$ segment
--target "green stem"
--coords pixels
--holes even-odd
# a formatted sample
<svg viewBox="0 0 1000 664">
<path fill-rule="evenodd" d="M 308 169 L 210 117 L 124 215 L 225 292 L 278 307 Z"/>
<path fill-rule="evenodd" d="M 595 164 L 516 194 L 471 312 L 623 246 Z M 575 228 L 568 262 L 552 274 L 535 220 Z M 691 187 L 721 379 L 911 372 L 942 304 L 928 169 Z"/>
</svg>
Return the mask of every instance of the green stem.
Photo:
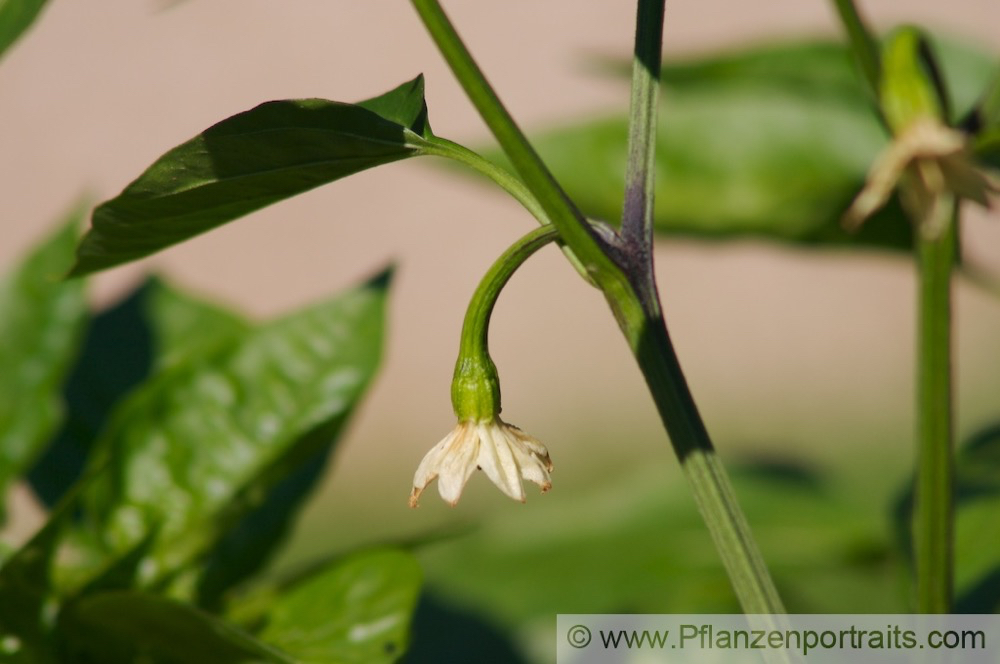
<svg viewBox="0 0 1000 664">
<path fill-rule="evenodd" d="M 535 197 L 522 181 L 505 169 L 467 148 L 450 140 L 435 136 L 426 139 L 425 154 L 449 158 L 472 168 L 493 181 L 513 197 L 540 223 L 544 225 L 551 224 L 551 219 Z M 591 284 L 595 285 L 590 275 L 570 248 L 563 244 L 562 250 L 567 258 L 581 276 Z"/>
<path fill-rule="evenodd" d="M 948 613 L 951 609 L 953 585 L 953 452 L 951 342 L 951 273 L 954 261 L 957 218 L 954 205 L 940 205 L 941 213 L 950 216 L 944 224 L 927 224 L 930 228 L 945 228 L 935 237 L 927 237 L 925 232 L 918 232 L 919 280 L 918 399 L 918 465 L 915 492 L 914 517 L 914 547 L 917 605 L 920 613 Z"/>
<path fill-rule="evenodd" d="M 879 99 L 880 79 L 880 62 L 879 49 L 876 41 L 860 16 L 853 0 L 833 0 L 839 16 L 849 38 L 853 53 L 868 84 L 869 90 L 875 100 Z"/>
<path fill-rule="evenodd" d="M 750 614 L 782 614 L 784 608 L 734 493 L 731 483 L 713 446 L 689 389 L 662 318 L 656 318 L 649 321 L 632 350 L 643 373 L 671 442 L 692 490 L 696 502 L 724 564 L 744 612 Z"/>
<path fill-rule="evenodd" d="M 713 446 L 681 369 L 661 312 L 653 268 L 653 227 L 657 108 L 664 8 L 664 0 L 638 0 L 630 112 L 629 153 L 622 230 L 626 259 L 639 290 L 645 315 L 637 328 L 623 327 L 633 353 L 646 380 L 676 455 L 680 462 L 698 507 L 723 562 L 744 612 L 751 614 L 781 614 L 784 608 L 732 488 L 730 480 Z"/>
<path fill-rule="evenodd" d="M 610 256 L 525 138 L 484 77 L 436 0 L 411 0 L 424 23 L 463 88 L 566 245 L 572 249 L 605 296 L 645 376 L 675 450 L 695 494 L 695 498 L 723 560 L 741 604 L 747 613 L 783 613 L 783 608 L 769 576 L 685 382 L 661 317 L 652 274 L 651 246 L 632 245 L 631 250 L 643 249 L 646 275 L 633 275 L 640 289 Z M 634 113 L 647 119 L 631 133 L 642 154 L 643 165 L 632 171 L 631 179 L 644 187 L 636 213 L 639 220 L 652 219 L 652 164 L 650 151 L 655 143 L 655 100 L 650 53 L 655 50 L 658 62 L 662 25 L 662 7 L 656 26 L 641 25 L 655 15 L 657 2 L 644 1 L 639 13 L 637 53 L 644 57 L 647 73 L 637 75 L 638 85 L 646 89 L 633 95 L 641 98 Z M 463 343 L 474 343 L 477 338 L 485 339 L 485 328 L 472 327 L 463 336 Z M 486 325 L 485 311 L 468 314 Z M 626 253 L 625 264 L 634 270 L 637 262 Z"/>
<path fill-rule="evenodd" d="M 664 0 L 641 0 L 638 4 L 630 106 L 629 157 L 626 175 L 626 183 L 622 222 L 622 234 L 628 253 L 643 263 L 639 267 L 645 274 L 648 286 L 652 278 L 652 256 L 657 107 L 658 99 L 664 11 Z"/>
<path fill-rule="evenodd" d="M 488 82 L 440 6 L 438 0 L 411 0 L 428 31 L 466 93 L 508 157 L 524 183 L 537 200 L 547 216 L 558 230 L 563 240 L 578 258 L 586 271 L 606 294 L 620 302 L 627 301 L 631 288 L 627 278 L 607 254 L 583 217 L 566 195 L 525 137 Z M 624 314 L 615 309 L 620 321 Z"/>
<path fill-rule="evenodd" d="M 508 193 L 516 200 L 537 220 L 543 225 L 552 223 L 550 218 L 534 196 L 521 180 L 505 169 L 462 145 L 441 137 L 433 136 L 426 139 L 427 145 L 422 150 L 427 154 L 449 158 L 470 167 L 490 179 Z"/>
</svg>

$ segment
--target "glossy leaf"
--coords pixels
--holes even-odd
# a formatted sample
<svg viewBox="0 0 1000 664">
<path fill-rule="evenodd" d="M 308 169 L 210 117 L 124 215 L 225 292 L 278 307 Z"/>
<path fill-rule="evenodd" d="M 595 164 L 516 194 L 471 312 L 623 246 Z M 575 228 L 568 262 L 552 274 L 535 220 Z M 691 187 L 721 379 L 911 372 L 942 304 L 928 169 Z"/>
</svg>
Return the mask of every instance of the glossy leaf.
<svg viewBox="0 0 1000 664">
<path fill-rule="evenodd" d="M 75 215 L 28 256 L 0 285 L 0 429 L 0 515 L 8 483 L 28 469 L 58 426 L 63 415 L 61 392 L 63 382 L 78 351 L 82 329 L 88 315 L 83 281 L 68 282 L 62 279 L 71 264 L 79 226 L 79 213 Z"/>
<path fill-rule="evenodd" d="M 220 122 L 162 156 L 118 196 L 94 209 L 92 227 L 79 247 L 74 274 L 84 274 L 141 258 L 276 202 L 355 173 L 421 153 L 427 128 L 422 76 L 376 98 L 355 105 L 317 99 L 270 101 Z"/>
<path fill-rule="evenodd" d="M 406 649 L 409 637 L 409 627 L 418 597 L 421 580 L 420 568 L 410 554 L 386 549 L 352 555 L 298 581 L 282 591 L 273 601 L 264 617 L 265 624 L 259 635 L 261 639 L 289 653 L 301 664 L 375 664 L 396 662 Z"/>
<path fill-rule="evenodd" d="M 161 280 L 149 278 L 118 304 L 95 316 L 85 334 L 81 352 L 65 383 L 63 394 L 67 412 L 63 426 L 32 469 L 29 478 L 38 497 L 52 507 L 81 474 L 91 448 L 115 405 L 157 369 L 200 347 L 213 344 L 226 337 L 246 330 L 249 325 L 235 314 L 176 290 Z"/>
<path fill-rule="evenodd" d="M 13 43 L 32 25 L 46 4 L 46 0 L 0 0 L 0 58 Z"/>
<path fill-rule="evenodd" d="M 387 273 L 362 286 L 330 300 L 248 332 L 238 338 L 189 355 L 155 375 L 121 404 L 95 446 L 93 465 L 108 464 L 83 497 L 83 519 L 98 546 L 111 556 L 123 555 L 154 529 L 158 532 L 144 566 L 142 585 L 161 587 L 182 575 L 187 590 L 197 585 L 197 571 L 189 566 L 209 554 L 235 525 L 261 505 L 271 490 L 331 446 L 374 373 L 380 357 Z"/>
<path fill-rule="evenodd" d="M 63 661 L 98 662 L 146 662 L 154 664 L 293 664 L 293 660 L 257 641 L 251 636 L 211 615 L 189 606 L 151 595 L 126 591 L 116 591 L 83 597 L 69 606 L 59 623 Z"/>
</svg>

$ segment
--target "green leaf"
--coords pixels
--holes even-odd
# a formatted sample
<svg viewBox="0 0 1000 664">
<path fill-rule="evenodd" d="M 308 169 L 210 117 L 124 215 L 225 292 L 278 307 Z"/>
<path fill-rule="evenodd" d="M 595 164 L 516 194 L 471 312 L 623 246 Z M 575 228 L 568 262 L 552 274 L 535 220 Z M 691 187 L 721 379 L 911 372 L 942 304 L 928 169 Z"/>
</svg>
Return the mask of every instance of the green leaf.
<svg viewBox="0 0 1000 664">
<path fill-rule="evenodd" d="M 293 664 L 293 660 L 257 641 L 253 637 L 205 612 L 167 599 L 137 592 L 117 591 L 86 596 L 69 605 L 60 620 L 59 629 L 64 661 L 87 662 L 147 662 L 151 664 Z"/>
<path fill-rule="evenodd" d="M 317 99 L 272 101 L 220 122 L 162 156 L 118 196 L 94 209 L 92 227 L 79 246 L 74 275 L 84 274 L 141 258 L 276 202 L 361 171 L 422 153 L 427 128 L 422 76 L 378 97 L 355 105 Z"/>
<path fill-rule="evenodd" d="M 670 91 L 664 101 L 669 101 L 669 94 L 678 90 L 689 90 L 701 87 L 713 88 L 723 85 L 747 86 L 757 90 L 773 90 L 779 92 L 797 91 L 808 96 L 822 96 L 831 103 L 854 105 L 865 93 L 864 85 L 855 72 L 849 51 L 842 43 L 822 41 L 792 41 L 767 44 L 693 58 L 680 58 L 664 61 L 661 70 L 661 81 Z"/>
<path fill-rule="evenodd" d="M 172 363 L 128 397 L 111 417 L 110 423 L 95 445 L 92 464 L 108 466 L 82 497 L 83 519 L 97 547 L 111 557 L 123 555 L 153 530 L 159 531 L 142 566 L 142 586 L 159 588 L 173 582 L 178 596 L 196 595 L 199 571 L 196 566 L 245 516 L 261 506 L 274 488 L 331 446 L 373 376 L 380 356 L 388 276 L 387 272 L 354 290 Z"/>
<path fill-rule="evenodd" d="M 56 593 L 52 566 L 68 517 L 73 513 L 68 500 L 54 511 L 41 529 L 0 567 L 0 659 L 15 664 L 52 664 L 56 661 L 52 648 L 52 633 Z"/>
<path fill-rule="evenodd" d="M 159 279 L 149 278 L 118 304 L 94 317 L 87 331 L 76 363 L 65 382 L 63 394 L 67 412 L 63 426 L 32 469 L 29 478 L 36 493 L 46 505 L 53 506 L 81 474 L 92 446 L 115 405 L 154 371 L 201 347 L 208 346 L 248 329 L 248 324 L 233 313 L 178 291 Z"/>
<path fill-rule="evenodd" d="M 281 591 L 272 602 L 263 618 L 265 623 L 259 634 L 261 639 L 289 653 L 301 664 L 375 664 L 396 662 L 408 646 L 410 624 L 419 593 L 421 578 L 420 569 L 411 554 L 384 549 L 352 555 L 299 580 Z"/>
<path fill-rule="evenodd" d="M 760 238 L 796 244 L 873 246 L 908 250 L 912 245 L 912 231 L 898 204 L 881 211 L 854 235 L 841 228 L 841 216 L 864 183 L 870 164 L 886 145 L 888 138 L 854 69 L 847 48 L 826 42 L 796 42 L 769 45 L 698 58 L 663 62 L 662 78 L 665 88 L 658 130 L 655 224 L 659 232 L 707 239 Z M 611 221 L 620 219 L 624 190 L 623 175 L 627 158 L 627 124 L 624 117 L 613 115 L 536 133 L 533 142 L 562 185 L 587 215 Z M 951 42 L 933 39 L 958 114 L 968 111 L 994 71 L 995 58 Z"/>
<path fill-rule="evenodd" d="M 737 85 L 703 86 L 670 95 L 661 112 L 658 131 L 655 224 L 659 232 L 707 238 L 761 237 L 795 243 L 859 243 L 870 236 L 855 237 L 840 229 L 840 216 L 863 183 L 870 163 L 886 143 L 879 122 L 864 108 L 829 103 L 822 98 L 774 91 L 767 93 Z M 627 124 L 624 118 L 605 118 L 539 135 L 534 145 L 586 215 L 612 221 L 620 218 L 624 191 L 622 174 L 627 160 Z M 901 216 L 887 229 L 878 228 L 878 221 L 868 231 L 892 246 L 910 246 L 910 230 Z"/>
<path fill-rule="evenodd" d="M 29 28 L 39 15 L 47 0 L 0 0 L 0 58 L 9 47 Z"/>
<path fill-rule="evenodd" d="M 41 451 L 61 420 L 63 411 L 60 393 L 64 379 L 78 350 L 82 328 L 88 316 L 83 282 L 79 280 L 68 282 L 62 279 L 71 263 L 81 216 L 77 213 L 39 246 L 0 284 L 0 428 L 0 520 L 2 520 L 2 503 L 8 483 L 27 470 Z"/>
</svg>

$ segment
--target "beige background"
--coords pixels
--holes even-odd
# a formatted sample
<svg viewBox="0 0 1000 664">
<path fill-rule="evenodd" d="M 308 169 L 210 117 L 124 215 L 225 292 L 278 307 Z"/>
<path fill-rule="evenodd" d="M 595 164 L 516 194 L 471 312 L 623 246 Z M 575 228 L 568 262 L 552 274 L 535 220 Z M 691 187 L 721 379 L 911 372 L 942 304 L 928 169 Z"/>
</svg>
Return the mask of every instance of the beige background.
<svg viewBox="0 0 1000 664">
<path fill-rule="evenodd" d="M 3 215 L 0 267 L 7 267 L 85 191 L 97 201 L 113 196 L 162 152 L 227 116 L 270 99 L 312 96 L 351 101 L 377 94 L 423 71 L 435 132 L 469 144 L 483 140 L 486 134 L 405 1 L 189 0 L 168 9 L 149 0 L 53 0 L 34 30 L 0 62 L 0 173 Z M 454 425 L 447 392 L 464 305 L 479 276 L 501 249 L 535 223 L 514 203 L 487 187 L 453 177 L 430 161 L 416 160 L 361 174 L 261 212 L 141 263 L 100 276 L 93 285 L 94 302 L 108 304 L 146 269 L 166 273 L 177 283 L 261 317 L 276 315 L 352 284 L 392 260 L 398 267 L 391 308 L 392 328 L 383 371 L 343 445 L 335 474 L 306 520 L 307 530 L 364 512 L 384 515 L 387 532 L 405 522 L 411 529 L 505 507 L 505 499 L 476 484 L 459 510 L 444 510 L 432 495 L 415 515 L 405 509 L 411 471 L 424 452 Z M 790 251 L 757 244 L 712 245 L 666 240 L 657 251 L 658 268 L 669 324 L 708 424 L 725 456 L 760 450 L 828 459 L 841 458 L 852 449 L 886 447 L 886 453 L 906 458 L 911 421 L 913 277 L 909 262 L 897 256 Z M 554 501 L 561 486 L 580 488 L 600 473 L 615 474 L 670 453 L 649 399 L 599 295 L 582 284 L 556 251 L 547 250 L 516 276 L 495 314 L 492 343 L 503 381 L 505 416 L 548 443 L 556 464 Z M 631 40 L 633 3 L 561 0 L 452 0 L 445 5 L 513 113 L 528 128 L 626 107 L 626 84 L 590 74 L 580 63 L 589 55 L 627 55 Z M 693 53 L 779 35 L 837 34 L 831 3 L 820 0 L 775 0 L 764 4 L 714 0 L 672 0 L 667 6 L 666 48 L 669 53 Z M 965 432 L 1000 415 L 1000 301 L 962 283 L 957 300 L 960 425 Z M 1000 7 L 995 0 L 873 0 L 861 3 L 879 28 L 907 19 L 970 35 L 984 45 L 1000 45 Z M 971 254 L 1000 274 L 999 220 L 978 214 L 966 234 Z"/>
</svg>

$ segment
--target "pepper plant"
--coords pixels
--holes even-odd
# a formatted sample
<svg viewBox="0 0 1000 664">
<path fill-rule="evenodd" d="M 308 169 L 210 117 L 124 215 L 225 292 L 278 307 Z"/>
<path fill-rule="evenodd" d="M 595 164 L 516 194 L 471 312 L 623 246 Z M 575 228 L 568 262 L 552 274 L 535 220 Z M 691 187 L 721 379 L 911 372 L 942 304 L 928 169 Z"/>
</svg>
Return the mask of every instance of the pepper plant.
<svg viewBox="0 0 1000 664">
<path fill-rule="evenodd" d="M 269 323 L 255 323 L 152 278 L 115 308 L 91 317 L 83 289 L 89 274 L 137 260 L 288 198 L 365 170 L 414 156 L 439 156 L 485 176 L 522 205 L 540 224 L 496 259 L 473 294 L 462 329 L 450 398 L 458 423 L 417 465 L 408 500 L 414 508 L 431 482 L 452 506 L 479 469 L 509 498 L 525 501 L 524 479 L 551 490 L 554 461 L 544 443 L 502 419 L 500 378 L 487 343 L 492 310 L 507 281 L 534 252 L 554 242 L 584 281 L 601 292 L 641 373 L 740 609 L 753 614 L 782 614 L 786 608 L 682 372 L 661 306 L 653 253 L 656 232 L 762 236 L 785 242 L 837 244 L 913 251 L 919 271 L 918 438 L 915 481 L 900 510 L 917 612 L 956 610 L 954 535 L 957 485 L 983 463 L 975 450 L 956 456 L 952 416 L 950 284 L 960 264 L 960 200 L 987 205 L 999 186 L 992 168 L 1000 158 L 1000 78 L 989 60 L 972 99 L 954 102 L 940 54 L 949 50 L 917 28 L 903 27 L 877 40 L 850 0 L 835 0 L 850 48 L 810 44 L 662 66 L 663 0 L 638 0 L 626 141 L 603 153 L 594 126 L 569 148 L 566 133 L 541 138 L 541 152 L 556 151 L 551 168 L 508 112 L 437 0 L 411 0 L 425 28 L 503 152 L 471 149 L 433 133 L 421 75 L 360 103 L 307 99 L 268 102 L 219 122 L 160 157 L 117 196 L 94 207 L 89 228 L 77 246 L 78 211 L 10 275 L 0 305 L 3 408 L 0 412 L 0 488 L 23 477 L 50 510 L 46 524 L 29 540 L 0 558 L 0 655 L 11 661 L 300 662 L 394 662 L 405 654 L 421 581 L 413 546 L 385 546 L 337 555 L 283 578 L 261 574 L 316 480 L 379 364 L 391 270 L 380 271 L 347 292 Z M 850 116 L 835 116 L 875 158 L 859 172 L 841 144 L 827 139 L 823 122 L 803 133 L 801 152 L 819 166 L 801 171 L 800 186 L 755 169 L 773 146 L 735 145 L 731 164 L 717 165 L 702 154 L 684 155 L 690 166 L 656 174 L 660 162 L 671 159 L 671 122 L 689 111 L 671 97 L 727 77 L 777 89 L 809 86 L 850 109 Z M 619 204 L 602 208 L 580 162 L 603 159 L 624 161 Z M 45 3 L 12 0 L 0 5 L 0 49 L 10 46 Z M 750 206 L 727 195 L 744 178 L 759 178 L 761 195 Z M 687 191 L 692 185 L 720 193 L 692 204 Z M 124 353 L 135 355 L 111 372 L 106 358 Z M 725 140 L 724 122 L 704 141 Z M 856 61 L 857 79 L 843 63 L 848 54 Z M 979 488 L 996 494 L 995 477 Z"/>
</svg>

